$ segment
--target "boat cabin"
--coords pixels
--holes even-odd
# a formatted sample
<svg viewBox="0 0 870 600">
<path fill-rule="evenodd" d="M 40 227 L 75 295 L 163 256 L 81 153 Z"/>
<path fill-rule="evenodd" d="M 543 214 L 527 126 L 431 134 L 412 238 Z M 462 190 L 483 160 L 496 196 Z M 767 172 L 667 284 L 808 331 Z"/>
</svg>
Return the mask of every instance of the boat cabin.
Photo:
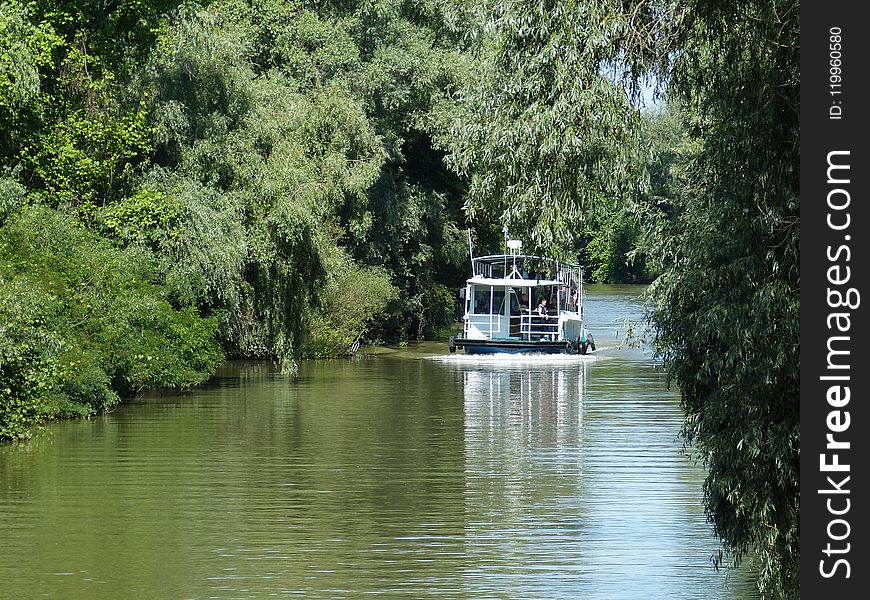
<svg viewBox="0 0 870 600">
<path fill-rule="evenodd" d="M 464 299 L 465 313 L 463 339 L 509 339 L 527 341 L 547 341 L 574 340 L 580 333 L 582 314 L 582 271 L 579 266 L 537 256 L 511 255 L 489 255 L 472 258 L 473 273 L 461 295 Z"/>
</svg>

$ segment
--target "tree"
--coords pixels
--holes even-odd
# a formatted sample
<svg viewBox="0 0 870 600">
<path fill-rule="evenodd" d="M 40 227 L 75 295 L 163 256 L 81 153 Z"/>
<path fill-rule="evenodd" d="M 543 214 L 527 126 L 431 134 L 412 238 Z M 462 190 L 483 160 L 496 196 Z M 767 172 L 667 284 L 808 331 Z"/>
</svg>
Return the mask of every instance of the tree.
<svg viewBox="0 0 870 600">
<path fill-rule="evenodd" d="M 535 247 L 573 256 L 592 211 L 613 212 L 636 191 L 641 173 L 638 149 L 639 119 L 614 60 L 624 49 L 628 17 L 611 2 L 558 2 L 546 0 L 538 3 L 480 3 L 477 26 L 470 34 L 476 37 L 477 71 L 460 96 L 451 135 L 441 139 L 451 149 L 450 160 L 458 172 L 471 178 L 466 208 L 472 216 L 481 212 L 501 221 Z"/>
<path fill-rule="evenodd" d="M 653 286 L 651 318 L 656 330 L 656 344 L 681 392 L 686 416 L 684 435 L 710 467 L 704 488 L 707 513 L 731 558 L 758 556 L 760 590 L 768 597 L 797 597 L 799 556 L 799 182 L 798 170 L 799 42 L 799 10 L 797 1 L 762 0 L 753 2 L 687 2 L 669 16 L 668 49 L 675 60 L 670 70 L 669 95 L 681 103 L 689 134 L 671 173 L 679 192 L 660 189 L 648 215 L 650 252 L 656 257 L 663 273 Z"/>
<path fill-rule="evenodd" d="M 191 309 L 176 310 L 162 296 L 160 287 L 153 284 L 152 267 L 146 256 L 132 248 L 123 252 L 70 218 L 46 207 L 24 206 L 18 210 L 0 226 L 0 416 L 0 439 L 28 437 L 30 427 L 51 416 L 81 416 L 107 409 L 121 400 L 119 396 L 162 387 L 186 388 L 203 382 L 224 358 L 216 341 L 215 319 L 203 319 Z"/>
</svg>

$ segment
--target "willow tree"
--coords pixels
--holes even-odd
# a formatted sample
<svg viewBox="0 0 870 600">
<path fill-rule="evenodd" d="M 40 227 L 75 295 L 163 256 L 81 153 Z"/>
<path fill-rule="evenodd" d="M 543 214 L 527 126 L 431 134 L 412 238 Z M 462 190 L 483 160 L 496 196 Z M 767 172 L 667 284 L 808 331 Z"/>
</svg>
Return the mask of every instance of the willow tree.
<svg viewBox="0 0 870 600">
<path fill-rule="evenodd" d="M 796 0 L 761 0 L 753 2 L 688 2 L 670 16 L 668 44 L 679 51 L 669 72 L 671 96 L 683 104 L 693 149 L 682 161 L 676 194 L 656 200 L 649 245 L 659 258 L 662 275 L 653 288 L 651 316 L 658 333 L 657 344 L 682 392 L 686 440 L 700 452 L 710 470 L 704 486 L 707 512 L 730 557 L 757 556 L 760 589 L 768 597 L 797 597 L 799 568 L 799 5 Z"/>
<path fill-rule="evenodd" d="M 481 70 L 460 99 L 451 144 L 454 167 L 471 178 L 468 210 L 490 212 L 537 243 L 566 248 L 574 241 L 576 227 L 591 212 L 624 203 L 644 216 L 647 246 L 662 272 L 651 293 L 655 343 L 681 393 L 685 416 L 684 437 L 710 468 L 704 487 L 706 513 L 723 544 L 723 556 L 737 562 L 747 556 L 757 558 L 759 586 L 765 596 L 796 597 L 798 581 L 799 434 L 798 409 L 798 118 L 799 12 L 797 0 L 697 0 L 685 2 L 587 0 L 558 2 L 543 0 L 532 3 L 480 3 L 469 35 L 476 38 Z M 672 100 L 681 104 L 689 133 L 676 150 L 663 184 L 651 191 L 636 156 L 644 151 L 638 117 L 627 92 L 645 70 L 654 71 Z"/>
<path fill-rule="evenodd" d="M 452 148 L 450 159 L 457 171 L 469 177 L 470 187 L 466 208 L 472 216 L 483 212 L 538 246 L 547 246 L 555 252 L 573 249 L 590 212 L 614 208 L 620 199 L 629 198 L 642 178 L 638 155 L 639 113 L 622 81 L 628 80 L 625 63 L 615 60 L 638 42 L 626 33 L 630 31 L 630 21 L 620 8 L 622 3 L 541 1 L 533 3 L 480 3 L 468 33 L 476 42 L 477 66 L 474 80 L 460 93 L 451 136 L 443 141 Z"/>
<path fill-rule="evenodd" d="M 308 314 L 319 305 L 331 264 L 339 272 L 350 259 L 337 260 L 338 221 L 336 213 L 347 197 L 362 196 L 378 176 L 385 152 L 361 105 L 340 80 L 317 81 L 317 64 L 308 64 L 304 44 L 290 35 L 311 35 L 328 26 L 309 14 L 300 15 L 296 7 L 270 2 L 273 13 L 263 14 L 241 2 L 226 0 L 204 9 L 186 5 L 174 13 L 142 73 L 142 85 L 150 99 L 156 146 L 155 168 L 144 180 L 145 192 L 171 198 L 180 213 L 178 232 L 167 231 L 156 244 L 167 282 L 174 284 L 180 302 L 228 312 L 227 336 L 233 352 L 246 356 L 278 356 L 289 366 L 302 349 Z M 328 56 L 341 68 L 353 62 L 355 51 L 348 37 L 332 30 L 331 39 L 340 41 Z M 267 31 L 279 36 L 284 43 L 270 46 Z M 378 278 L 377 290 L 390 290 Z"/>
</svg>

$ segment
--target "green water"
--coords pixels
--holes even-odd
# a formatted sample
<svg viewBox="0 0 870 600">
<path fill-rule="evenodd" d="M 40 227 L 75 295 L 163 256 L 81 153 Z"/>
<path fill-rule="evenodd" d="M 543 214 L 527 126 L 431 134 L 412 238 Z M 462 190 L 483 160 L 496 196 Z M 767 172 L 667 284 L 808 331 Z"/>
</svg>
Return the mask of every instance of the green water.
<svg viewBox="0 0 870 600">
<path fill-rule="evenodd" d="M 426 344 L 361 360 L 303 362 L 297 382 L 288 381 L 267 364 L 229 363 L 209 385 L 185 395 L 145 395 L 104 416 L 85 421 L 53 423 L 28 445 L 0 447 L 0 598 L 209 598 L 320 597 L 619 598 L 755 598 L 749 574 L 716 572 L 709 561 L 716 548 L 700 504 L 703 469 L 681 453 L 679 400 L 647 354 L 614 347 L 624 319 L 638 317 L 637 288 L 590 286 L 586 312 L 600 350 L 595 356 L 523 359 L 446 356 L 446 344 Z"/>
</svg>

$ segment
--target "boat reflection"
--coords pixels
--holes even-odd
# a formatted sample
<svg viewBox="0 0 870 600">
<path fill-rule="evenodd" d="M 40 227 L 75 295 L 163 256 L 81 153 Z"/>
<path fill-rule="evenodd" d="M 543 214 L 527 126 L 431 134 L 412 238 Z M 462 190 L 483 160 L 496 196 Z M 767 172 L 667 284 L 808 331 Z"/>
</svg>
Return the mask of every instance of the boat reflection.
<svg viewBox="0 0 870 600">
<path fill-rule="evenodd" d="M 499 366 L 463 369 L 464 400 L 466 441 L 497 443 L 511 445 L 521 440 L 525 446 L 548 445 L 561 445 L 578 442 L 582 428 L 584 395 L 587 381 L 588 365 L 586 360 L 563 365 L 525 367 L 520 365 L 507 369 Z"/>
<path fill-rule="evenodd" d="M 471 594 L 494 588 L 495 582 L 508 580 L 516 597 L 532 597 L 546 589 L 548 597 L 571 597 L 590 583 L 586 571 L 581 529 L 585 514 L 581 451 L 584 416 L 584 400 L 590 360 L 551 360 L 461 362 L 457 367 L 461 372 L 464 392 L 465 503 L 466 511 L 465 552 L 468 559 L 463 583 Z"/>
<path fill-rule="evenodd" d="M 509 582 L 512 597 L 540 597 L 544 589 L 548 598 L 747 598 L 756 597 L 750 578 L 741 572 L 730 578 L 710 567 L 709 558 L 717 547 L 704 518 L 701 502 L 702 467 L 681 454 L 678 433 L 682 418 L 677 394 L 666 387 L 663 374 L 630 352 L 590 357 L 566 356 L 502 357 L 454 357 L 446 361 L 462 381 L 463 413 L 465 517 L 463 585 L 473 596 Z"/>
</svg>

